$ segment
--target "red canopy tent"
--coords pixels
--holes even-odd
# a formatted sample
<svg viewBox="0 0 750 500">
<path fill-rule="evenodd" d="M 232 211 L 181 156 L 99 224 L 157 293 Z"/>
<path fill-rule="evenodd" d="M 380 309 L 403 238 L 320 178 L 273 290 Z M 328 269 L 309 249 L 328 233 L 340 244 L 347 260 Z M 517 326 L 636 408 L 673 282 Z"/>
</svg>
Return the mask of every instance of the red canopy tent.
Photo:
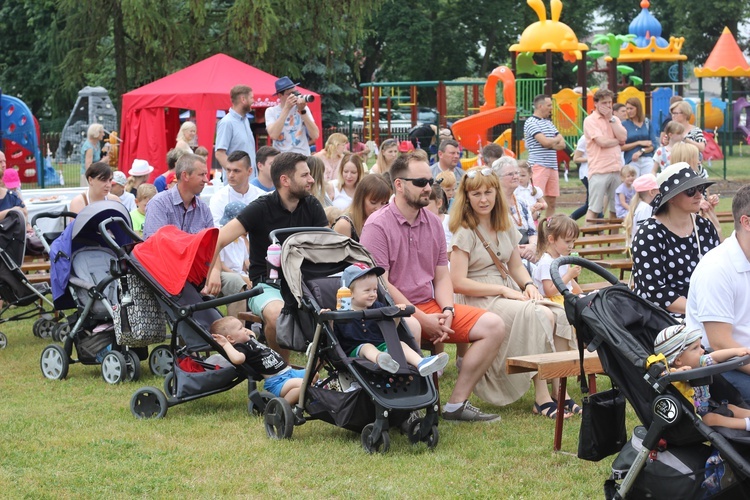
<svg viewBox="0 0 750 500">
<path fill-rule="evenodd" d="M 276 77 L 224 54 L 218 54 L 123 95 L 122 108 L 121 137 L 123 141 L 119 158 L 119 169 L 127 173 L 134 159 L 145 159 L 155 167 L 151 180 L 166 170 L 166 152 L 175 145 L 179 124 L 179 109 L 195 110 L 198 144 L 208 148 L 212 158 L 218 110 L 228 110 L 231 106 L 229 91 L 234 85 L 245 84 L 253 88 L 256 122 L 263 118 L 266 108 L 277 104 L 277 98 L 274 94 Z M 321 104 L 319 95 L 299 87 L 301 93 L 314 95 L 317 99 L 309 105 L 318 126 L 322 130 Z M 322 149 L 322 133 L 317 142 L 317 150 Z"/>
</svg>

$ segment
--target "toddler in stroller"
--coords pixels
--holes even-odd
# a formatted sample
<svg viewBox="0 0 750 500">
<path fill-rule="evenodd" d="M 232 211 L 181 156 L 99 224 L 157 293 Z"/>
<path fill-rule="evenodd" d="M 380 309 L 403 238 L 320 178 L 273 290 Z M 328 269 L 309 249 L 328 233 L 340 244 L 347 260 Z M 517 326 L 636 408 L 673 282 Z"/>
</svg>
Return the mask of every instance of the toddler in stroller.
<svg viewBox="0 0 750 500">
<path fill-rule="evenodd" d="M 686 371 L 694 368 L 708 366 L 725 361 L 732 358 L 750 355 L 750 349 L 745 347 L 719 350 L 706 354 L 701 345 L 702 329 L 689 330 L 685 324 L 680 324 L 665 328 L 657 336 L 654 343 L 654 353 L 663 354 L 673 371 Z M 717 426 L 750 431 L 750 409 L 742 408 L 732 404 L 722 404 L 718 406 L 712 401 L 708 385 L 693 386 L 693 399 L 695 403 L 697 413 L 701 416 L 704 423 L 710 426 Z M 750 365 L 746 365 L 739 368 L 743 372 L 750 373 Z"/>
<path fill-rule="evenodd" d="M 400 366 L 387 351 L 385 340 L 376 320 L 363 319 L 359 321 L 334 324 L 334 331 L 344 352 L 354 358 L 363 357 L 389 373 L 397 373 Z M 378 287 L 377 277 L 385 273 L 382 267 L 370 267 L 362 263 L 356 263 L 346 268 L 342 276 L 342 285 L 350 289 L 352 310 L 378 309 L 384 307 L 383 303 L 377 301 Z M 427 376 L 444 369 L 450 358 L 445 352 L 424 358 L 405 343 L 400 342 L 407 363 L 417 368 L 420 376 Z M 412 318 L 404 318 L 410 329 L 419 332 L 420 324 Z M 404 310 L 403 305 L 398 306 Z"/>
<path fill-rule="evenodd" d="M 301 387 L 306 370 L 292 368 L 286 363 L 280 354 L 256 340 L 252 331 L 244 327 L 243 323 L 235 317 L 227 316 L 213 322 L 210 329 L 211 335 L 224 350 L 229 360 L 235 365 L 245 365 L 251 371 L 261 375 L 264 379 L 264 389 L 268 391 L 277 397 L 281 397 L 294 406 L 298 401 Z"/>
</svg>

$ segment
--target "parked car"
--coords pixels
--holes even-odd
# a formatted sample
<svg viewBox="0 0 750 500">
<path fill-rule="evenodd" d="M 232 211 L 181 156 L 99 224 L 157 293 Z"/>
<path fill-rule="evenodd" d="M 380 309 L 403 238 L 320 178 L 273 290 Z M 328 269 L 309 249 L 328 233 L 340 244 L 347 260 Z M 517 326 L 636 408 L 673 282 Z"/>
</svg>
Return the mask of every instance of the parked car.
<svg viewBox="0 0 750 500">
<path fill-rule="evenodd" d="M 351 121 L 351 125 L 353 129 L 360 129 L 364 127 L 363 115 L 364 115 L 362 107 L 351 110 L 339 110 L 338 113 L 342 117 L 339 123 L 340 127 L 347 127 Z M 390 115 L 390 122 L 391 128 L 410 128 L 412 124 L 410 119 L 399 111 L 391 110 Z M 388 126 L 388 110 L 381 109 L 379 112 L 379 118 L 378 125 L 381 130 L 387 130 Z"/>
</svg>

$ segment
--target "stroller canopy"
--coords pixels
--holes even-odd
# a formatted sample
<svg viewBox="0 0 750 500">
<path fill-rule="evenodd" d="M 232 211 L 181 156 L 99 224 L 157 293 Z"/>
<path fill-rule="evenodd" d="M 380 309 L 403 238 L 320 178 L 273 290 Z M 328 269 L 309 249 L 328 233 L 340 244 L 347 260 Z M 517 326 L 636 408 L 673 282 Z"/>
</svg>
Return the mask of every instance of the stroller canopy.
<svg viewBox="0 0 750 500">
<path fill-rule="evenodd" d="M 177 295 L 182 291 L 187 281 L 195 285 L 200 285 L 205 279 L 214 254 L 219 230 L 215 228 L 207 228 L 196 234 L 190 234 L 182 231 L 175 226 L 169 225 L 160 228 L 156 233 L 134 248 L 133 253 L 137 259 L 149 274 L 170 294 Z"/>
<path fill-rule="evenodd" d="M 57 309 L 67 309 L 75 307 L 75 303 L 67 290 L 71 269 L 71 259 L 74 252 L 88 246 L 108 248 L 108 244 L 99 231 L 99 224 L 109 218 L 122 218 L 130 227 L 131 223 L 130 216 L 126 208 L 120 202 L 108 200 L 93 203 L 83 208 L 76 218 L 73 224 L 68 225 L 61 235 L 53 242 L 50 248 L 50 279 L 54 302 Z M 117 244 L 121 246 L 132 243 L 132 238 L 117 224 L 107 226 Z"/>
<path fill-rule="evenodd" d="M 286 239 L 282 247 L 281 267 L 285 282 L 291 294 L 295 297 L 299 308 L 303 294 L 302 279 L 305 261 L 314 264 L 336 264 L 336 268 L 330 268 L 317 266 L 319 272 L 312 272 L 318 276 L 326 276 L 343 270 L 339 263 L 343 262 L 350 263 L 362 262 L 371 267 L 376 265 L 371 255 L 362 245 L 348 237 L 332 231 L 310 231 L 293 234 Z M 315 277 L 311 274 L 306 277 Z"/>
<path fill-rule="evenodd" d="M 26 238 L 25 219 L 23 213 L 18 210 L 10 210 L 0 224 L 0 248 L 19 268 L 23 263 Z"/>
</svg>

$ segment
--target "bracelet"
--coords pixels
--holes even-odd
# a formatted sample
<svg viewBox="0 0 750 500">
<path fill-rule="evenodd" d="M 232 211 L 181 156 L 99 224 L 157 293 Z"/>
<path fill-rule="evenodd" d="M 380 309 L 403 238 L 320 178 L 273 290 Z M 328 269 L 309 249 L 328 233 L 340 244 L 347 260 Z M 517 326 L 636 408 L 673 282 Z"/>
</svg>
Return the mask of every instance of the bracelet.
<svg viewBox="0 0 750 500">
<path fill-rule="evenodd" d="M 534 283 L 533 281 L 529 281 L 525 283 L 524 283 L 522 291 L 525 292 L 528 286 L 530 285 L 534 285 Z"/>
<path fill-rule="evenodd" d="M 299 111 L 299 114 L 304 115 L 307 113 L 307 109 L 302 109 L 304 110 Z"/>
</svg>

